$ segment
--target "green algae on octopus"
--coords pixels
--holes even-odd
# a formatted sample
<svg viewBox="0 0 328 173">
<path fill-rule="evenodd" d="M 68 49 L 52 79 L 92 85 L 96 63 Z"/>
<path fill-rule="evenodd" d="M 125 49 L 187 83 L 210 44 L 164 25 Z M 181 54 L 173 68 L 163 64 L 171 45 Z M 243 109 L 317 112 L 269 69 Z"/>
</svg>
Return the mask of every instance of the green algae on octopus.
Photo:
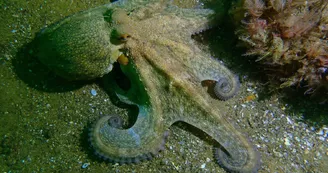
<svg viewBox="0 0 328 173">
<path fill-rule="evenodd" d="M 191 39 L 191 35 L 207 28 L 211 25 L 211 19 L 215 13 L 211 10 L 205 9 L 182 9 L 160 0 L 145 1 L 137 0 L 130 1 L 120 1 L 82 12 L 65 19 L 62 26 L 58 24 L 45 30 L 46 37 L 40 36 L 45 41 L 55 41 L 54 45 L 62 48 L 50 50 L 64 58 L 64 62 L 57 61 L 53 64 L 47 64 L 59 74 L 72 74 L 73 79 L 89 79 L 102 76 L 107 73 L 106 68 L 99 68 L 101 72 L 93 68 L 86 68 L 80 64 L 96 63 L 86 57 L 96 55 L 99 64 L 103 67 L 113 64 L 120 54 L 124 53 L 129 59 L 128 64 L 118 66 L 130 81 L 131 86 L 127 91 L 120 89 L 119 85 L 112 79 L 113 73 L 103 78 L 109 83 L 108 87 L 115 92 L 118 98 L 124 103 L 137 106 L 139 110 L 136 122 L 128 128 L 121 128 L 121 120 L 115 115 L 102 116 L 94 125 L 89 134 L 91 143 L 98 155 L 112 162 L 123 163 L 139 162 L 150 158 L 163 149 L 167 134 L 167 130 L 174 122 L 183 121 L 205 132 L 215 140 L 220 147 L 216 149 L 216 158 L 221 166 L 229 171 L 238 172 L 256 172 L 259 168 L 259 155 L 250 142 L 226 120 L 225 116 L 228 112 L 222 101 L 212 98 L 201 83 L 207 80 L 219 82 L 215 90 L 223 90 L 221 99 L 228 99 L 236 93 L 239 87 L 238 79 L 224 66 L 197 47 L 196 43 Z M 95 26 L 98 31 L 92 32 L 98 39 L 102 39 L 101 34 L 111 37 L 98 44 L 108 41 L 111 43 L 106 43 L 109 52 L 104 58 L 101 48 L 99 53 L 92 54 L 84 53 L 91 49 L 101 47 L 87 35 L 74 40 L 81 51 L 74 51 L 74 46 L 70 47 L 71 39 L 63 33 L 57 33 L 63 30 L 76 30 L 94 27 L 94 20 L 99 21 L 103 27 Z M 81 25 L 78 21 L 84 17 L 89 17 L 91 22 L 84 20 Z M 84 57 L 83 61 L 79 61 L 77 54 L 82 52 Z M 41 56 L 46 56 L 46 49 L 41 46 Z M 64 73 L 58 72 L 66 68 L 73 69 Z M 112 54 L 113 47 L 108 47 L 114 44 L 114 50 L 120 52 Z M 48 60 L 40 60 L 45 64 L 49 63 Z M 67 55 L 75 56 L 72 61 Z M 80 73 L 87 69 L 88 73 Z M 64 50 L 68 50 L 68 54 L 65 54 Z M 68 61 L 71 65 L 65 66 Z M 128 36 L 121 40 L 122 36 Z M 68 47 L 63 49 L 63 45 Z"/>
</svg>

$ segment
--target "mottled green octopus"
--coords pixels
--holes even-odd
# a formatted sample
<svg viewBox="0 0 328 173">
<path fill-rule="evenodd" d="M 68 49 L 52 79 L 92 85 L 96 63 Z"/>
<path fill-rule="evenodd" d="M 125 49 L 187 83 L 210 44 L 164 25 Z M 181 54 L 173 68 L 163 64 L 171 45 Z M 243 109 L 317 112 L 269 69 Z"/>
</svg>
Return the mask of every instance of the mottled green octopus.
<svg viewBox="0 0 328 173">
<path fill-rule="evenodd" d="M 224 116 L 229 113 L 221 101 L 210 96 L 206 88 L 201 85 L 205 81 L 214 81 L 214 92 L 222 101 L 231 97 L 237 92 L 239 85 L 238 79 L 223 65 L 198 48 L 190 36 L 209 27 L 214 13 L 211 9 L 182 9 L 160 0 L 126 0 L 109 4 L 73 15 L 42 31 L 38 38 L 39 60 L 59 75 L 71 80 L 91 79 L 105 75 L 111 71 L 115 62 L 119 61 L 121 64 L 117 66 L 130 81 L 132 87 L 122 90 L 113 78 L 114 73 L 104 77 L 109 83 L 108 87 L 115 92 L 121 102 L 138 107 L 138 115 L 134 124 L 123 128 L 120 116 L 116 115 L 109 115 L 101 117 L 94 125 L 90 131 L 90 140 L 96 154 L 105 159 L 117 163 L 136 163 L 150 158 L 164 148 L 168 128 L 177 121 L 183 121 L 203 131 L 213 138 L 218 144 L 215 149 L 215 156 L 219 164 L 228 171 L 237 172 L 256 172 L 259 167 L 259 156 L 252 144 L 237 130 L 228 122 Z"/>
</svg>

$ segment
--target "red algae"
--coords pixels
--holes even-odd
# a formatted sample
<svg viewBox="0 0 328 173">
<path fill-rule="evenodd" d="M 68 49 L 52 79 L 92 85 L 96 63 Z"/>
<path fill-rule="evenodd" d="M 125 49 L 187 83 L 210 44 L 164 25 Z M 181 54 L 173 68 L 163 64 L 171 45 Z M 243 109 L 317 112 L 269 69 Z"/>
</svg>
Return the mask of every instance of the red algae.
<svg viewBox="0 0 328 173">
<path fill-rule="evenodd" d="M 273 75 L 281 81 L 280 87 L 299 86 L 305 84 L 309 90 L 314 90 L 323 87 L 328 89 L 328 6 L 327 8 L 328 1 L 322 0 L 242 0 L 240 4 L 244 18 L 240 22 L 236 33 L 240 39 L 248 49 L 245 55 L 258 56 L 257 61 L 263 64 L 265 69 L 270 69 L 269 75 Z M 238 13 L 242 12 L 239 9 Z"/>
</svg>

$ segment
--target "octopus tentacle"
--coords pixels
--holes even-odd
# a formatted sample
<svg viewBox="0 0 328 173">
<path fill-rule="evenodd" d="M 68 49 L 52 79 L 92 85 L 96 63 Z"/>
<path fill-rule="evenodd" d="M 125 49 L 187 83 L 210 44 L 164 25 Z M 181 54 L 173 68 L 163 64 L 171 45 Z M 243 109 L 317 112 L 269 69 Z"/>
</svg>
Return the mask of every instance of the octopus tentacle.
<svg viewBox="0 0 328 173">
<path fill-rule="evenodd" d="M 214 158 L 218 164 L 227 171 L 230 172 L 244 172 L 245 170 L 240 168 L 243 168 L 246 163 L 240 162 L 240 160 L 239 159 L 235 159 L 234 156 L 230 155 L 224 148 L 220 147 L 215 147 L 213 148 Z M 249 173 L 257 173 L 257 172 L 260 168 L 260 163 L 261 165 L 260 159 L 258 159 L 255 165 L 251 168 L 247 168 Z M 256 156 L 256 158 L 260 158 L 260 154 L 254 149 Z M 249 158 L 248 159 L 249 161 Z"/>
<path fill-rule="evenodd" d="M 152 159 L 155 156 L 161 151 L 164 150 L 166 141 L 169 133 L 165 131 L 162 136 L 160 134 L 156 139 L 152 136 L 148 136 L 148 138 L 153 138 L 150 140 L 144 139 L 148 134 L 144 134 L 142 135 L 138 134 L 138 127 L 134 126 L 128 129 L 123 129 L 112 126 L 117 126 L 116 122 L 111 121 L 118 118 L 114 116 L 107 115 L 102 117 L 94 123 L 93 127 L 90 129 L 89 138 L 91 145 L 94 149 L 94 154 L 102 159 L 112 163 L 127 164 L 138 163 L 143 161 Z M 144 141 L 151 141 L 148 143 L 142 141 Z"/>
<path fill-rule="evenodd" d="M 122 121 L 118 115 L 110 115 L 104 116 L 95 122 L 89 133 L 90 142 L 95 151 L 95 154 L 108 161 L 123 164 L 137 163 L 142 161 L 149 160 L 158 154 L 159 151 L 163 150 L 168 134 L 161 123 L 161 117 L 154 115 L 154 110 L 157 106 L 152 104 L 143 84 L 139 79 L 138 75 L 134 66 L 131 62 L 126 65 L 120 65 L 120 68 L 133 85 L 126 91 L 120 88 L 113 78 L 115 74 L 111 74 L 105 77 L 105 87 L 112 89 L 120 100 L 122 102 L 129 105 L 136 105 L 139 111 L 135 123 L 127 128 L 122 127 Z"/>
<path fill-rule="evenodd" d="M 235 95 L 239 89 L 240 85 L 239 81 L 237 77 L 230 79 L 235 81 L 228 81 L 230 80 L 225 77 L 223 77 L 216 81 L 214 88 L 214 92 L 217 97 L 222 100 L 227 100 Z"/>
<path fill-rule="evenodd" d="M 231 125 L 227 123 L 223 126 L 217 126 L 216 122 L 219 121 L 214 117 L 204 117 L 194 118 L 188 117 L 181 118 L 181 120 L 201 130 L 213 138 L 217 142 L 218 142 L 220 147 L 214 147 L 214 156 L 218 164 L 222 167 L 229 172 L 240 172 L 247 173 L 245 172 L 253 173 L 257 172 L 258 169 L 260 169 L 260 156 L 252 144 L 239 132 Z M 191 109 L 188 113 L 188 114 L 194 110 Z M 223 123 L 221 119 L 219 124 Z"/>
<path fill-rule="evenodd" d="M 161 91 L 161 93 L 166 92 L 166 97 L 151 97 L 152 101 L 160 102 L 166 106 L 165 111 L 166 124 L 171 124 L 177 121 L 183 121 L 201 130 L 210 136 L 221 145 L 224 150 L 239 164 L 235 165 L 229 162 L 224 162 L 225 167 L 234 167 L 241 172 L 251 172 L 258 169 L 259 156 L 251 143 L 232 125 L 224 118 L 228 111 L 224 106 L 224 104 L 213 101 L 209 102 L 210 97 L 202 87 L 197 78 L 191 73 L 187 73 L 181 70 L 185 69 L 175 69 L 161 64 L 165 64 L 166 63 L 154 53 L 151 59 L 136 59 L 136 64 L 147 68 L 138 68 L 142 77 L 147 76 L 153 80 L 144 81 L 150 86 L 147 91 Z M 204 74 L 216 74 L 211 70 L 207 71 L 203 69 Z M 146 65 L 147 63 L 157 67 L 156 70 Z M 167 73 L 161 76 L 162 72 L 157 69 L 161 69 Z M 171 60 L 173 64 L 177 64 L 181 62 Z M 177 105 L 184 105 L 174 109 L 170 109 Z M 233 74 L 223 71 L 225 70 L 220 71 L 226 74 Z M 158 92 L 150 94 L 153 95 L 158 95 Z M 160 87 L 163 85 L 169 87 L 167 88 Z M 181 74 L 178 76 L 173 74 L 176 73 Z"/>
<path fill-rule="evenodd" d="M 202 58 L 204 59 L 197 68 L 194 69 L 198 70 L 198 76 L 199 77 L 201 81 L 208 80 L 216 81 L 215 82 L 213 89 L 215 96 L 221 100 L 227 100 L 233 97 L 238 92 L 240 87 L 240 83 L 238 77 L 234 74 L 221 63 L 215 59 L 211 58 Z"/>
</svg>

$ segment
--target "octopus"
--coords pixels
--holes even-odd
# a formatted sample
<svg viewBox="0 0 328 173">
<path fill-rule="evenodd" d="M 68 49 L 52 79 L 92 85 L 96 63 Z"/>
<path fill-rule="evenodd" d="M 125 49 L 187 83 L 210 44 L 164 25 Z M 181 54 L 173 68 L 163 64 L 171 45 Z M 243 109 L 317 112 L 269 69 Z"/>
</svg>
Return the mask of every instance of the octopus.
<svg viewBox="0 0 328 173">
<path fill-rule="evenodd" d="M 156 0 L 143 1 L 139 0 L 119 1 L 75 14 L 41 31 L 39 37 L 39 60 L 63 77 L 73 80 L 81 80 L 102 77 L 106 83 L 106 87 L 113 91 L 120 102 L 129 105 L 133 105 L 138 108 L 136 121 L 132 124 L 126 127 L 120 115 L 108 115 L 100 117 L 94 124 L 89 132 L 90 142 L 96 154 L 100 157 L 110 162 L 123 164 L 136 163 L 150 159 L 165 148 L 169 128 L 176 122 L 185 122 L 201 130 L 213 138 L 218 143 L 214 147 L 214 155 L 218 165 L 231 172 L 257 172 L 260 166 L 260 156 L 249 140 L 228 121 L 225 116 L 229 113 L 223 102 L 235 95 L 239 88 L 239 82 L 237 77 L 221 63 L 199 48 L 192 35 L 207 29 L 215 24 L 213 21 L 214 13 L 211 9 L 185 9 L 177 7 L 166 1 Z M 114 71 L 120 71 L 130 83 L 129 87 L 123 88 L 116 79 L 118 74 Z M 212 87 L 204 87 L 203 82 L 210 81 Z M 212 97 L 208 88 L 212 89 L 217 98 Z"/>
</svg>

